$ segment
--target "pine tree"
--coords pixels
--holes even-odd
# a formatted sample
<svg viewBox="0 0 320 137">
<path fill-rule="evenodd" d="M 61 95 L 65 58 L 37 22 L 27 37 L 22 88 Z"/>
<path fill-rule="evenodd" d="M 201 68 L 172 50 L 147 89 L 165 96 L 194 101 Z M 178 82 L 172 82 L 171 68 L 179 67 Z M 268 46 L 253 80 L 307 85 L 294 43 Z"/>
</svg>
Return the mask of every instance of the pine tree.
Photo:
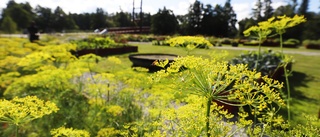
<svg viewBox="0 0 320 137">
<path fill-rule="evenodd" d="M 263 13 L 264 17 L 263 15 L 263 20 L 266 20 L 273 16 L 273 10 L 274 10 L 271 5 L 272 3 L 272 1 L 270 0 L 264 0 L 263 7 Z"/>
<path fill-rule="evenodd" d="M 306 15 L 307 13 L 308 8 L 309 4 L 309 0 L 302 0 L 302 2 L 298 10 L 298 14 L 302 15 Z"/>
<path fill-rule="evenodd" d="M 262 14 L 261 16 L 262 10 L 262 4 L 261 0 L 257 0 L 256 5 L 255 3 L 255 8 L 253 10 L 253 17 L 256 21 L 257 22 L 263 21 L 262 20 Z"/>
</svg>

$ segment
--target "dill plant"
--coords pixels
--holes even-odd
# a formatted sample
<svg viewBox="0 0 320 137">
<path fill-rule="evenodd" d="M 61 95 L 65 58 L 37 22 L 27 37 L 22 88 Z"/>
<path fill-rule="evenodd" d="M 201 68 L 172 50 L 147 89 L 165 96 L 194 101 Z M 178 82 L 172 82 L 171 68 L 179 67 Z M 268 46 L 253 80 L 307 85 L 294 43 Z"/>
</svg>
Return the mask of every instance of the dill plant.
<svg viewBox="0 0 320 137">
<path fill-rule="evenodd" d="M 244 31 L 245 36 L 257 36 L 259 41 L 259 50 L 258 59 L 256 65 L 258 65 L 258 62 L 260 58 L 261 48 L 261 42 L 267 38 L 274 30 L 275 34 L 279 35 L 280 41 L 281 59 L 282 57 L 283 62 L 282 62 L 277 66 L 276 70 L 283 68 L 286 82 L 287 96 L 287 101 L 288 119 L 291 120 L 290 107 L 291 94 L 290 91 L 290 85 L 288 77 L 289 77 L 289 73 L 287 69 L 289 64 L 292 60 L 291 58 L 286 56 L 283 52 L 283 40 L 282 36 L 286 31 L 286 29 L 296 26 L 304 22 L 306 22 L 306 19 L 302 16 L 296 15 L 292 18 L 285 15 L 283 16 L 272 17 L 267 20 L 268 21 L 259 22 L 257 26 L 250 27 L 250 28 Z"/>
<path fill-rule="evenodd" d="M 208 48 L 213 46 L 208 40 L 203 37 L 187 36 L 180 36 L 172 38 L 171 38 L 165 41 L 171 46 L 174 47 L 182 47 L 187 50 L 187 55 L 189 55 L 191 51 L 195 49 L 196 48 Z"/>
<path fill-rule="evenodd" d="M 90 137 L 90 133 L 88 131 L 75 129 L 71 128 L 59 127 L 61 128 L 54 129 L 50 131 L 50 132 L 53 137 L 65 137 L 63 136 L 70 137 Z"/>
<path fill-rule="evenodd" d="M 8 100 L 4 99 L 0 100 L 0 122 L 8 123 L 13 125 L 16 126 L 16 130 L 15 135 L 17 137 L 19 134 L 19 130 L 18 128 L 24 124 L 28 123 L 36 119 L 42 118 L 44 116 L 58 111 L 59 109 L 55 104 L 49 101 L 45 102 L 43 100 L 39 99 L 35 96 L 27 96 L 23 98 L 20 98 L 16 97 L 11 100 Z"/>
<path fill-rule="evenodd" d="M 204 130 L 205 136 L 211 136 L 211 123 L 210 121 L 213 109 L 211 108 L 213 100 L 228 105 L 242 107 L 247 106 L 251 109 L 251 113 L 255 115 L 261 123 L 266 123 L 266 125 L 271 126 L 277 122 L 272 119 L 276 117 L 277 111 L 284 105 L 284 101 L 282 100 L 278 90 L 282 88 L 282 84 L 279 82 L 266 77 L 262 77 L 263 83 L 257 81 L 262 75 L 258 72 L 248 70 L 247 66 L 242 64 L 231 66 L 226 62 L 214 59 L 205 59 L 201 57 L 189 56 L 176 59 L 166 70 L 158 71 L 155 75 L 155 77 L 166 77 L 171 76 L 178 78 L 179 84 L 182 91 L 191 94 L 197 95 L 206 99 L 205 112 L 205 124 L 197 134 L 201 135 Z M 266 114 L 272 114 L 273 114 L 271 119 L 266 119 Z M 181 67 L 187 68 L 183 72 L 179 72 Z M 281 124 L 284 121 L 280 120 L 277 124 Z"/>
</svg>

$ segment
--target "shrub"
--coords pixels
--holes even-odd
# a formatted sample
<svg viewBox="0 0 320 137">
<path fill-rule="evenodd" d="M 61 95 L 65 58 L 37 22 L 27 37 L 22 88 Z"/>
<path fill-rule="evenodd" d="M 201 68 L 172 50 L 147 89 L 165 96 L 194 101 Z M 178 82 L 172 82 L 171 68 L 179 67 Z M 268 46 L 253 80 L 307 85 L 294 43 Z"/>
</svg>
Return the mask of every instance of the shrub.
<svg viewBox="0 0 320 137">
<path fill-rule="evenodd" d="M 262 73 L 262 75 L 267 75 L 270 77 L 272 77 L 277 79 L 279 78 L 276 72 L 279 69 L 279 71 L 281 70 L 279 67 L 285 62 L 285 59 L 282 59 L 281 54 L 270 50 L 261 53 L 260 58 L 257 52 L 251 51 L 249 53 L 245 54 L 241 54 L 241 55 L 230 60 L 229 63 L 233 65 L 240 64 L 246 64 L 250 70 L 255 70 Z"/>
<path fill-rule="evenodd" d="M 187 36 L 177 36 L 179 37 L 171 38 L 165 42 L 170 44 L 170 46 L 177 47 L 186 47 L 190 46 L 191 48 L 191 46 L 197 48 L 208 48 L 212 46 L 213 46 L 210 42 L 203 37 Z"/>
<path fill-rule="evenodd" d="M 304 40 L 303 42 L 303 46 L 308 49 L 320 49 L 320 40 Z"/>
<path fill-rule="evenodd" d="M 77 46 L 77 50 L 88 49 L 93 49 L 106 48 L 110 48 L 112 44 L 113 46 L 115 43 L 116 42 L 109 37 L 89 37 L 84 39 L 71 41 L 71 43 L 76 44 Z"/>
</svg>

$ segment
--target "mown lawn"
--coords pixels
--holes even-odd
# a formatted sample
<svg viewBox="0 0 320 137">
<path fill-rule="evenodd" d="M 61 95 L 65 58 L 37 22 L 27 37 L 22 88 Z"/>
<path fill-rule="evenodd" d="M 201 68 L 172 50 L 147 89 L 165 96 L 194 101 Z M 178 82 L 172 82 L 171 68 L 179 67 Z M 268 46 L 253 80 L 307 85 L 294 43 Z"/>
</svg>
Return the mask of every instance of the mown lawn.
<svg viewBox="0 0 320 137">
<path fill-rule="evenodd" d="M 305 119 L 302 115 L 303 113 L 311 115 L 316 116 L 320 113 L 320 55 L 307 55 L 296 53 L 294 54 L 287 54 L 293 56 L 295 62 L 293 66 L 293 70 L 292 74 L 289 78 L 291 90 L 291 98 L 292 96 L 291 105 L 291 110 L 293 123 L 304 123 Z M 139 53 L 165 53 L 176 54 L 182 56 L 186 56 L 187 52 L 183 48 L 179 48 L 166 46 L 155 46 L 150 43 L 131 43 L 134 45 L 138 46 Z M 224 60 L 228 60 L 236 56 L 246 52 L 246 50 L 233 50 L 238 47 L 234 47 L 234 49 L 223 49 L 214 47 L 209 49 L 196 49 L 190 52 L 190 55 L 209 57 L 209 53 L 218 55 L 225 53 L 222 51 L 227 51 L 228 54 Z M 124 54 L 122 55 L 116 55 L 121 59 L 123 63 L 121 68 L 116 68 L 113 70 L 126 69 L 132 65 L 128 58 L 128 54 Z M 297 52 L 301 52 L 320 53 L 320 51 L 314 50 L 310 50 L 301 48 L 295 49 L 289 48 L 285 48 L 284 51 Z M 96 68 L 100 71 L 104 71 L 103 67 L 104 68 L 109 66 L 103 62 L 100 63 L 101 68 Z M 285 118 L 287 113 L 285 109 L 281 112 Z M 270 48 L 275 51 L 279 51 L 279 48 Z M 269 47 L 263 47 L 263 51 L 269 49 Z M 257 50 L 257 47 L 247 47 L 249 48 Z M 283 95 L 286 96 L 286 89 Z M 240 48 L 244 46 L 240 46 Z"/>
</svg>

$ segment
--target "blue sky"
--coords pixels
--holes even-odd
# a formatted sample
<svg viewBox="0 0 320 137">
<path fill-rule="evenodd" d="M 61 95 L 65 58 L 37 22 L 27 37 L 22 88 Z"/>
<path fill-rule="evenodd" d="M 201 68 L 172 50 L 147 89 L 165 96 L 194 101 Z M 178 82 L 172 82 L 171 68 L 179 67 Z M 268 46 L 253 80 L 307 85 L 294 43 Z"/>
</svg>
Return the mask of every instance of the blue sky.
<svg viewBox="0 0 320 137">
<path fill-rule="evenodd" d="M 122 11 L 132 12 L 133 0 L 14 0 L 18 3 L 22 3 L 29 2 L 33 8 L 37 5 L 41 5 L 43 7 L 48 7 L 54 10 L 58 5 L 67 13 L 69 12 L 74 13 L 95 12 L 96 8 L 103 8 L 105 12 L 112 13 L 119 12 L 121 8 Z M 152 14 L 156 13 L 160 8 L 162 9 L 165 5 L 167 9 L 173 10 L 176 15 L 182 14 L 186 14 L 188 10 L 189 5 L 195 1 L 193 0 L 143 0 L 143 11 L 148 12 Z M 233 8 L 236 11 L 238 20 L 240 20 L 246 17 L 249 17 L 251 12 L 254 5 L 257 0 L 231 0 Z M 320 12 L 320 0 L 310 0 L 309 11 Z M 202 3 L 214 5 L 219 4 L 223 5 L 226 0 L 200 0 Z M 286 4 L 288 0 L 272 0 L 274 8 Z M 4 8 L 9 0 L 1 0 L 0 8 Z M 140 0 L 135 0 L 135 7 L 138 8 L 140 7 Z M 298 0 L 299 3 L 302 0 Z"/>
</svg>

